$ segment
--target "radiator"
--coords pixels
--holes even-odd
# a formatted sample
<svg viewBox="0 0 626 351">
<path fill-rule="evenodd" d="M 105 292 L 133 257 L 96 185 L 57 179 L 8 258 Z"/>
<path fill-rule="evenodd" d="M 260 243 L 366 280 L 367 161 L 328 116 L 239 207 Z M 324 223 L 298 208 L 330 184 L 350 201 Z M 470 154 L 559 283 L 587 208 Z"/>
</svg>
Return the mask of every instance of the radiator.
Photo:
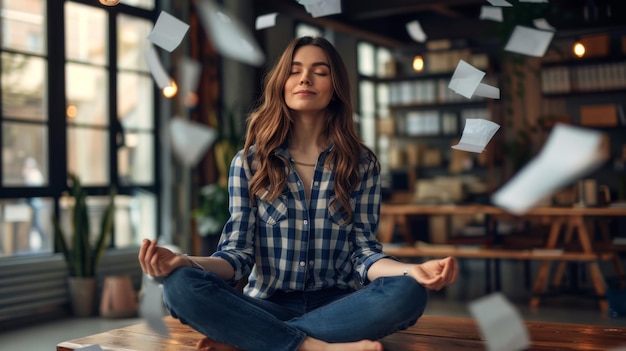
<svg viewBox="0 0 626 351">
<path fill-rule="evenodd" d="M 67 268 L 61 254 L 36 257 L 17 257 L 0 259 L 0 325 L 9 324 L 13 320 L 22 320 L 55 311 L 69 311 L 69 295 L 67 287 Z M 130 275 L 136 290 L 140 288 L 142 274 L 137 258 L 137 249 L 131 250 L 113 250 L 106 253 L 98 269 L 98 302 L 103 278 L 112 275 Z"/>
</svg>

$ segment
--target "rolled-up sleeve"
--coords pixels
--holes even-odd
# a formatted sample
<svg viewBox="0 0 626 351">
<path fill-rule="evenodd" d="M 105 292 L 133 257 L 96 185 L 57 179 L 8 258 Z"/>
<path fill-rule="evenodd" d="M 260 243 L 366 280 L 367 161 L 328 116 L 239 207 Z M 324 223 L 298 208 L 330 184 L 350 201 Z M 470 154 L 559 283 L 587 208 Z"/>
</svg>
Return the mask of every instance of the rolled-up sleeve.
<svg viewBox="0 0 626 351">
<path fill-rule="evenodd" d="M 360 188 L 353 194 L 356 200 L 353 215 L 353 231 L 351 234 L 353 249 L 353 253 L 351 259 L 355 268 L 357 278 L 361 284 L 365 284 L 369 283 L 367 276 L 368 271 L 371 265 L 383 258 L 394 258 L 385 254 L 382 249 L 382 246 L 376 237 L 379 222 L 381 199 L 381 187 L 380 170 L 378 164 L 369 156 L 365 156 L 360 166 L 361 178 Z"/>
<path fill-rule="evenodd" d="M 248 181 L 252 175 L 250 170 L 249 163 L 244 159 L 242 150 L 233 159 L 230 166 L 228 183 L 229 193 L 229 205 L 230 217 L 223 229 L 217 252 L 211 256 L 223 258 L 233 266 L 235 273 L 233 280 L 237 281 L 249 274 L 255 262 L 254 252 L 255 252 L 254 244 L 256 208 L 252 206 L 248 187 Z"/>
</svg>

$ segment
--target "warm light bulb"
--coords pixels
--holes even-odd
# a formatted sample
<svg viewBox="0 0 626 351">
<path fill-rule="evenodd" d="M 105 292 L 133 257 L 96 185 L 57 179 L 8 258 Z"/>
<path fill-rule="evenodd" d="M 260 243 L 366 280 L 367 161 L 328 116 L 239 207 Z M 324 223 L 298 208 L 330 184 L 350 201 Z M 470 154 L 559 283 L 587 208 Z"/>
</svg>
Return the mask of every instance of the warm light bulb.
<svg viewBox="0 0 626 351">
<path fill-rule="evenodd" d="M 120 0 L 99 0 L 100 4 L 107 6 L 115 6 L 119 4 Z"/>
<path fill-rule="evenodd" d="M 73 105 L 69 105 L 66 110 L 66 113 L 67 117 L 72 118 L 76 117 L 77 115 L 77 107 Z"/>
<path fill-rule="evenodd" d="M 178 90 L 176 83 L 173 81 L 172 80 L 170 85 L 163 88 L 162 91 L 163 95 L 167 98 L 171 98 L 176 95 L 176 94 Z"/>
<path fill-rule="evenodd" d="M 584 56 L 585 52 L 585 46 L 580 42 L 576 42 L 573 47 L 573 51 L 576 56 L 580 58 Z"/>
<path fill-rule="evenodd" d="M 415 72 L 421 72 L 424 68 L 424 61 L 422 57 L 423 56 L 417 55 L 413 58 L 413 62 L 412 66 Z"/>
</svg>

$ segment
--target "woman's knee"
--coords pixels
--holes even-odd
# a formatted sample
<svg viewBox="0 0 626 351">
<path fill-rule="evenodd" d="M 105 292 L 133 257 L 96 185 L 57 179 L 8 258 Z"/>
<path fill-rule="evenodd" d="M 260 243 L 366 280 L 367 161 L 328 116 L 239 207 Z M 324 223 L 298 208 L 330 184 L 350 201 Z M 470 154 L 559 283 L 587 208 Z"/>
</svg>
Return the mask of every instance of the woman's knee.
<svg viewBox="0 0 626 351">
<path fill-rule="evenodd" d="M 406 316 L 404 318 L 416 321 L 423 313 L 426 306 L 428 293 L 426 288 L 410 277 L 401 276 L 403 277 L 396 277 L 386 278 L 390 281 L 385 282 L 385 290 L 389 292 L 391 295 L 389 300 L 390 306 L 397 314 Z"/>
<path fill-rule="evenodd" d="M 163 281 L 163 295 L 165 304 L 170 308 L 175 307 L 181 304 L 187 305 L 191 302 L 195 302 L 200 298 L 206 298 L 207 290 L 211 290 L 210 287 L 218 284 L 217 279 L 220 279 L 215 274 L 198 270 L 197 269 L 184 267 L 174 271 Z M 199 293 L 204 296 L 197 296 Z"/>
</svg>

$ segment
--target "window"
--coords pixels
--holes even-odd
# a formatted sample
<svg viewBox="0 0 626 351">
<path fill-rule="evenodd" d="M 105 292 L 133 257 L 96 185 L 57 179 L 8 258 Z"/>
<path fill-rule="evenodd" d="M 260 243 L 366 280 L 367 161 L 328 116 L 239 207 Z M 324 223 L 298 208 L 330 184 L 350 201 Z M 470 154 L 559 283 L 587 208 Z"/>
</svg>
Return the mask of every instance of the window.
<svg viewBox="0 0 626 351">
<path fill-rule="evenodd" d="M 76 173 L 91 195 L 88 201 L 91 223 L 98 223 L 102 212 L 103 200 L 111 186 L 117 189 L 114 239 L 110 245 L 117 248 L 137 246 L 143 237 L 157 232 L 158 186 L 157 165 L 156 102 L 155 87 L 144 61 L 143 53 L 148 44 L 146 38 L 152 27 L 156 12 L 155 0 L 125 0 L 113 10 L 94 2 L 78 1 L 6 0 L 0 2 L 0 21 L 2 33 L 1 57 L 2 73 L 0 77 L 2 114 L 0 118 L 0 229 L 0 257 L 38 253 L 54 252 L 50 219 L 55 212 L 61 216 L 61 223 L 68 223 L 71 205 L 61 194 L 67 190 L 66 179 L 68 173 Z M 48 27 L 58 32 L 50 33 Z"/>
<path fill-rule="evenodd" d="M 366 144 L 377 152 L 381 165 L 383 173 L 387 173 L 389 169 L 389 157 L 390 139 L 386 133 L 379 133 L 380 124 L 390 124 L 391 118 L 389 108 L 389 86 L 384 79 L 389 76 L 390 67 L 393 63 L 393 54 L 388 48 L 377 46 L 369 42 L 361 41 L 357 43 L 357 61 L 359 77 L 358 89 L 360 125 L 360 135 Z"/>
</svg>

